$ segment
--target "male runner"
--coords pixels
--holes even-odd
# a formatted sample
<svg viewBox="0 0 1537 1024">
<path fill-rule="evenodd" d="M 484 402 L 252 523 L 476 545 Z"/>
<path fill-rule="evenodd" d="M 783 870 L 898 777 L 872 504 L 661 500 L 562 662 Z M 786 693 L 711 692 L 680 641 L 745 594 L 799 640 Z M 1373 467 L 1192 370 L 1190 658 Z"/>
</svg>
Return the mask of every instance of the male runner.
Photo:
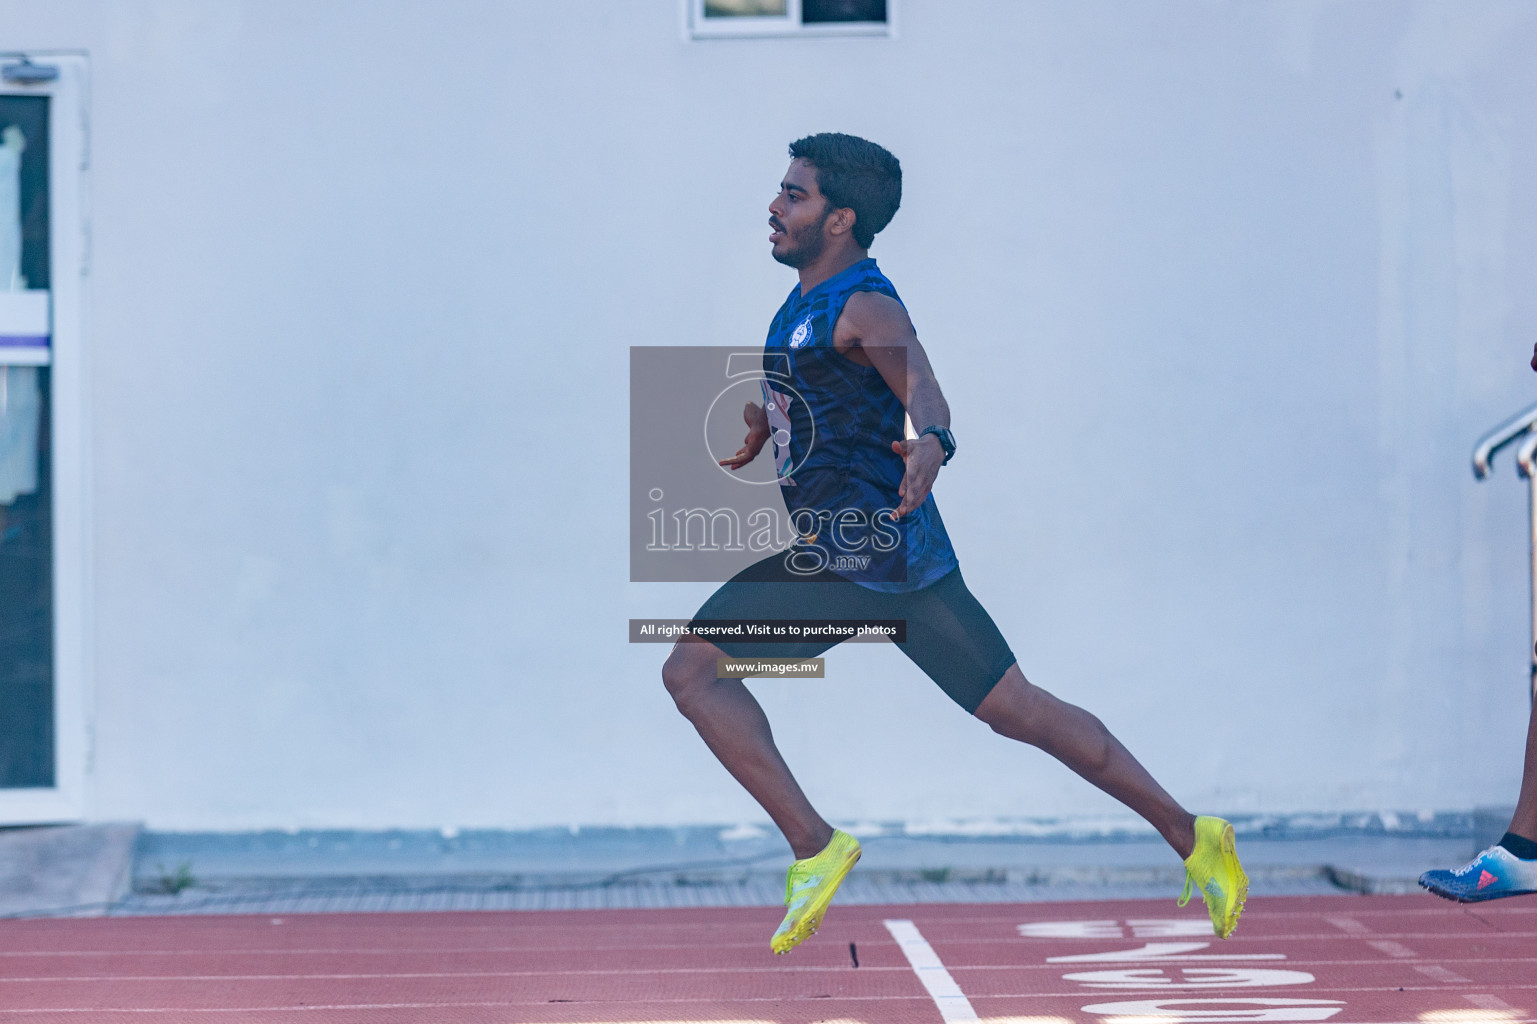
<svg viewBox="0 0 1537 1024">
<path fill-rule="evenodd" d="M 1468 864 L 1453 870 L 1433 870 L 1425 873 L 1418 879 L 1422 886 L 1438 896 L 1462 902 L 1474 902 L 1510 896 L 1537 893 L 1537 703 L 1533 704 L 1528 730 L 1522 779 L 1517 805 L 1508 829 L 1499 842 L 1481 853 Z M 1537 346 L 1533 346 L 1532 370 L 1537 371 Z"/>
<path fill-rule="evenodd" d="M 873 143 L 844 134 L 818 134 L 790 145 L 791 163 L 769 208 L 773 257 L 799 272 L 799 281 L 771 324 L 764 355 L 764 406 L 747 403 L 747 443 L 722 464 L 734 470 L 752 461 L 772 436 L 782 493 L 800 538 L 794 547 L 750 566 L 716 591 L 695 616 L 696 620 L 787 619 L 906 620 L 904 652 L 959 705 L 1004 736 L 1037 746 L 1147 819 L 1184 860 L 1188 877 L 1180 906 L 1199 888 L 1218 935 L 1226 939 L 1235 928 L 1248 889 L 1228 821 L 1191 815 L 1170 796 L 1094 716 L 1028 683 L 990 616 L 968 591 L 930 489 L 955 448 L 948 407 L 896 290 L 867 255 L 875 234 L 889 223 L 900 203 L 901 173 L 897 158 Z M 830 639 L 793 644 L 710 642 L 687 636 L 675 646 L 662 671 L 667 689 L 715 755 L 770 815 L 798 857 L 788 871 L 785 918 L 770 942 L 775 953 L 785 953 L 816 930 L 836 889 L 861 854 L 857 840 L 825 822 L 807 799 L 775 746 L 767 718 L 741 679 L 717 678 L 717 658 L 819 655 L 838 642 Z M 904 412 L 920 434 L 904 441 Z"/>
</svg>

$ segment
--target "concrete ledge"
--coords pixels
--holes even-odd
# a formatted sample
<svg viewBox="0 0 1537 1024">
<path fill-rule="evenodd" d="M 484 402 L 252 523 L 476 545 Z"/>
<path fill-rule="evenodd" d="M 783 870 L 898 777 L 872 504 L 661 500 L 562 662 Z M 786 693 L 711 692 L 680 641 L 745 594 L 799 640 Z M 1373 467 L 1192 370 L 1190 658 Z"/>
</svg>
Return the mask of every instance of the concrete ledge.
<svg viewBox="0 0 1537 1024">
<path fill-rule="evenodd" d="M 1370 875 L 1349 869 L 1329 865 L 1323 869 L 1325 876 L 1335 885 L 1344 890 L 1365 895 L 1404 895 L 1424 891 L 1418 884 L 1417 877 L 1383 877 Z"/>
<path fill-rule="evenodd" d="M 759 825 L 681 827 L 374 832 L 341 830 L 243 833 L 144 833 L 139 839 L 133 892 L 113 909 L 113 914 L 256 913 L 755 905 L 776 905 L 783 900 L 784 869 L 793 855 L 777 832 Z M 1171 850 L 1147 828 L 1031 821 L 983 823 L 988 827 L 857 825 L 865 856 L 838 898 L 861 903 L 992 902 L 1170 897 L 1184 886 L 1184 871 Z M 1384 815 L 1319 815 L 1238 819 L 1239 849 L 1255 895 L 1418 892 L 1414 881 L 1423 870 L 1465 863 L 1471 841 L 1470 814 Z"/>
<path fill-rule="evenodd" d="M 78 916 L 101 916 L 128 894 L 131 881 L 134 848 L 141 827 L 137 824 L 110 824 L 54 826 L 0 829 L 0 916 L 25 916 L 43 914 Z"/>
</svg>

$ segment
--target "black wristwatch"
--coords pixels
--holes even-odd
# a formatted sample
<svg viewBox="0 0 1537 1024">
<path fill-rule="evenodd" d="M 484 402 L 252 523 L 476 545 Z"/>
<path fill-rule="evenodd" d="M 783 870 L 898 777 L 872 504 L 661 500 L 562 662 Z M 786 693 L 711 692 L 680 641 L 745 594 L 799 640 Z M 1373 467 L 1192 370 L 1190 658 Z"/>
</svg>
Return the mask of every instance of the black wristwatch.
<svg viewBox="0 0 1537 1024">
<path fill-rule="evenodd" d="M 919 434 L 920 440 L 924 435 L 933 434 L 937 438 L 945 454 L 942 465 L 947 464 L 953 456 L 956 450 L 956 446 L 953 435 L 949 429 L 943 426 L 933 425 L 923 429 Z"/>
</svg>

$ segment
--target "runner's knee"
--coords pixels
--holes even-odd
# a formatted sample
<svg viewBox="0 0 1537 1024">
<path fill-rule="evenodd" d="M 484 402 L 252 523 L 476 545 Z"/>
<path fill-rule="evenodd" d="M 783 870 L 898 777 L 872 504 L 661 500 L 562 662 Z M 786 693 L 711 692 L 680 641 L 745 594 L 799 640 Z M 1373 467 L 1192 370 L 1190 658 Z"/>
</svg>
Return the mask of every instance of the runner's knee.
<svg viewBox="0 0 1537 1024">
<path fill-rule="evenodd" d="M 707 664 L 684 649 L 684 644 L 678 644 L 669 656 L 662 669 L 663 684 L 682 713 L 687 714 L 687 706 L 702 688 L 713 683 L 715 675 L 712 664 Z"/>
<path fill-rule="evenodd" d="M 1070 764 L 1077 772 L 1094 774 L 1105 770 L 1111 762 L 1114 740 L 1105 724 L 1090 712 L 1062 701 L 1046 691 L 1020 680 L 1019 684 L 1006 689 L 1001 685 L 996 689 L 1004 691 L 995 702 L 991 696 L 977 709 L 976 716 L 996 733 L 1036 747 Z"/>
<path fill-rule="evenodd" d="M 662 678 L 665 688 L 676 702 L 690 687 L 693 677 L 684 661 L 679 656 L 675 649 L 662 666 Z"/>
<path fill-rule="evenodd" d="M 975 716 L 990 727 L 995 733 L 1036 746 L 1044 746 L 1052 729 L 1052 706 L 1056 701 L 1050 694 L 1030 683 L 1012 669 L 994 688 L 976 710 Z"/>
</svg>

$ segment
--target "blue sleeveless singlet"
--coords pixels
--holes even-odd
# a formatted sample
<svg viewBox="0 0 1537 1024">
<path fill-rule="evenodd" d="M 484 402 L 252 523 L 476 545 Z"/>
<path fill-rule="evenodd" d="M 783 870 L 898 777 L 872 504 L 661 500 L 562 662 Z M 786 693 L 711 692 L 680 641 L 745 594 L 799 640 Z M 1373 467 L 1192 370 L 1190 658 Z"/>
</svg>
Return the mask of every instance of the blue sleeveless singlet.
<svg viewBox="0 0 1537 1024">
<path fill-rule="evenodd" d="M 859 365 L 834 349 L 833 330 L 850 295 L 869 290 L 901 300 L 874 260 L 866 258 L 802 294 L 797 284 L 771 323 L 765 347 L 763 389 L 781 492 L 801 542 L 788 565 L 809 573 L 825 567 L 864 587 L 887 593 L 909 592 L 929 586 L 959 566 L 932 494 L 903 520 L 893 521 L 890 514 L 901 501 L 898 491 L 906 464 L 889 446 L 904 436 L 905 408 L 875 368 Z"/>
</svg>

